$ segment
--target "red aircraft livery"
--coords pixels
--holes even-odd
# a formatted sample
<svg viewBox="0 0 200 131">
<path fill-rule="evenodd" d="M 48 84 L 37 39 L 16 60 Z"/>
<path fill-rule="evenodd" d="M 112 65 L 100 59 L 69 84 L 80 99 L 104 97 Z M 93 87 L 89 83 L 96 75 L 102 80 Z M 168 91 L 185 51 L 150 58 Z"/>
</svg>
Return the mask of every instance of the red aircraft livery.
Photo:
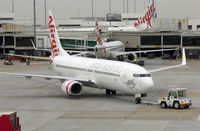
<svg viewBox="0 0 200 131">
<path fill-rule="evenodd" d="M 96 32 L 97 30 L 96 37 L 97 35 L 97 40 L 96 40 L 100 46 L 101 44 L 102 46 L 102 42 L 100 37 L 100 33 L 98 21 L 96 19 L 96 30 L 97 28 Z"/>
<path fill-rule="evenodd" d="M 56 45 L 55 34 L 55 25 L 53 21 L 53 17 L 51 16 L 49 16 L 50 21 L 49 22 L 50 36 L 51 49 L 53 53 L 52 59 L 53 57 L 53 59 L 57 56 L 58 56 L 59 49 L 58 49 Z"/>
<path fill-rule="evenodd" d="M 153 15 L 154 11 L 155 13 L 156 8 L 153 9 L 153 4 L 149 7 L 148 5 L 148 10 L 145 15 L 144 17 L 140 17 L 137 22 L 134 23 L 134 27 L 138 28 L 140 24 L 147 23 L 147 27 L 151 26 L 149 27 L 153 26 L 151 24 L 151 19 Z"/>
</svg>

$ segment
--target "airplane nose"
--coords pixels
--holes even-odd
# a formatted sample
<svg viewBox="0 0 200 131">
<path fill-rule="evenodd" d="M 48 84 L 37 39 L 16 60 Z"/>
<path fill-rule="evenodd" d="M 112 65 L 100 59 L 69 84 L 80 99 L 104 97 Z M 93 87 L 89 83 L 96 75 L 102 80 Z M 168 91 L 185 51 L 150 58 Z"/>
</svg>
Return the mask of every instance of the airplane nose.
<svg viewBox="0 0 200 131">
<path fill-rule="evenodd" d="M 150 78 L 152 77 L 148 78 L 144 80 L 143 81 L 144 86 L 143 84 L 143 86 L 147 89 L 149 89 L 153 87 L 154 85 L 152 78 Z"/>
</svg>

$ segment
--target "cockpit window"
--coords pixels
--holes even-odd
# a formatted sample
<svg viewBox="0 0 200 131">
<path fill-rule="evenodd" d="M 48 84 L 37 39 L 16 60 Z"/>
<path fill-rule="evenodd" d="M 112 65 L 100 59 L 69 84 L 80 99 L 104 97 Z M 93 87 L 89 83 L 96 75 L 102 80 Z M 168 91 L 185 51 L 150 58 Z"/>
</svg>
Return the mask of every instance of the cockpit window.
<svg viewBox="0 0 200 131">
<path fill-rule="evenodd" d="M 151 77 L 151 75 L 149 74 L 133 74 L 133 77 L 137 77 L 135 78 L 140 77 Z"/>
<path fill-rule="evenodd" d="M 139 77 L 139 74 L 133 74 L 133 77 Z"/>
</svg>

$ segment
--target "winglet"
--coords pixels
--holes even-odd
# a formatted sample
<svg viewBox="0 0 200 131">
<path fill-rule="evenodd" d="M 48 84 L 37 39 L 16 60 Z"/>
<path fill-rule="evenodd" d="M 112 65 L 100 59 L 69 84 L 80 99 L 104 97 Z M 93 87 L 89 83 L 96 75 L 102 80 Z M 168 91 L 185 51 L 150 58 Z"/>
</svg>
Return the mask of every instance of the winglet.
<svg viewBox="0 0 200 131">
<path fill-rule="evenodd" d="M 183 47 L 182 52 L 182 65 L 186 65 L 186 60 L 185 49 Z"/>
</svg>

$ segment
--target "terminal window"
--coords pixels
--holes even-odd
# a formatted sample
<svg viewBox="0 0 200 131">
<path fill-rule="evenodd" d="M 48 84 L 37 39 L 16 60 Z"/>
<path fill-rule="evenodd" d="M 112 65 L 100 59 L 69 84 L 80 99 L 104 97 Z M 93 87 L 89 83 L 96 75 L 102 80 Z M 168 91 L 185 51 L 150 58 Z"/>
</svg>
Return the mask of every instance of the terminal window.
<svg viewBox="0 0 200 131">
<path fill-rule="evenodd" d="M 161 36 L 141 36 L 141 45 L 161 45 Z"/>
<path fill-rule="evenodd" d="M 3 38 L 4 37 L 0 36 L 0 46 L 3 45 Z"/>
<path fill-rule="evenodd" d="M 5 45 L 14 45 L 14 37 L 12 36 L 6 36 L 5 39 Z"/>
<path fill-rule="evenodd" d="M 192 25 L 188 25 L 188 30 L 192 30 Z"/>
<path fill-rule="evenodd" d="M 188 37 L 183 37 L 183 46 L 200 46 L 200 37 L 198 36 L 186 36 Z"/>
<path fill-rule="evenodd" d="M 177 35 L 170 35 L 172 36 L 168 35 L 170 36 L 163 36 L 163 45 L 180 45 L 181 41 L 181 37 Z"/>
<path fill-rule="evenodd" d="M 200 29 L 200 25 L 197 25 L 197 30 L 199 30 Z"/>
<path fill-rule="evenodd" d="M 63 47 L 66 48 L 75 48 L 77 45 L 77 47 L 85 45 L 84 44 L 84 40 L 80 40 L 70 39 L 60 39 L 60 41 Z M 96 41 L 89 41 L 85 44 L 88 46 L 94 47 L 96 45 Z"/>
<path fill-rule="evenodd" d="M 16 46 L 21 47 L 33 47 L 32 43 L 31 42 L 31 38 L 33 41 L 33 37 L 17 37 L 16 40 Z"/>
<path fill-rule="evenodd" d="M 75 46 L 81 46 L 81 41 L 80 40 L 70 39 L 60 39 L 61 45 L 65 48 L 75 48 Z"/>
</svg>

